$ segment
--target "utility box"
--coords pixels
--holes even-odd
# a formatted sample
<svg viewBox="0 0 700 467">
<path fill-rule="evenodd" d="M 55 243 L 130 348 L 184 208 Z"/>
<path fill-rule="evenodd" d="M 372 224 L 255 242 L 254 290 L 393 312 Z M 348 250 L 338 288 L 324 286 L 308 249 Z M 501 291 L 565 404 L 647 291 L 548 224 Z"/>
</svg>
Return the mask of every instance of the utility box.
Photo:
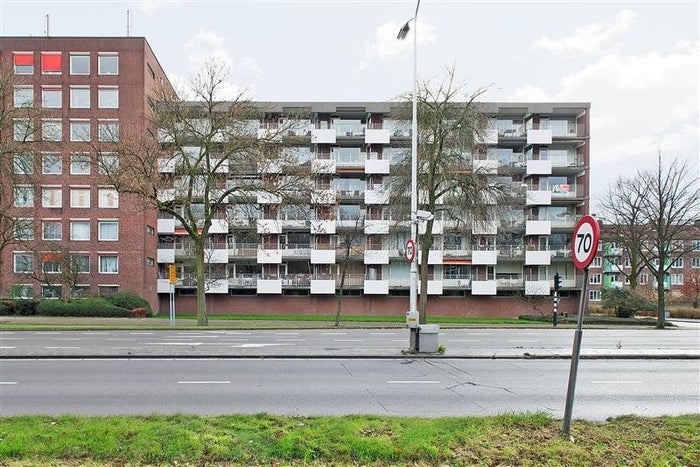
<svg viewBox="0 0 700 467">
<path fill-rule="evenodd" d="M 418 311 L 407 311 L 406 314 L 406 324 L 408 328 L 418 328 L 419 326 L 419 315 Z"/>
<path fill-rule="evenodd" d="M 427 324 L 419 325 L 418 330 L 419 346 L 418 351 L 421 353 L 434 353 L 438 351 L 438 347 L 439 325 L 435 324 L 431 325 Z"/>
</svg>

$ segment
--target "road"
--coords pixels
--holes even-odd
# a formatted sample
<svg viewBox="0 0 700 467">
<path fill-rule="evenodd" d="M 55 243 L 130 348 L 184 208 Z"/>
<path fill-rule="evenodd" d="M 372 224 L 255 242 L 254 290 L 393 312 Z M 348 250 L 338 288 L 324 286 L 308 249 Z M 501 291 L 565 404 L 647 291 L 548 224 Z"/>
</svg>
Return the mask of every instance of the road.
<svg viewBox="0 0 700 467">
<path fill-rule="evenodd" d="M 502 359 L 396 358 L 386 359 L 346 358 L 258 358 L 193 359 L 152 358 L 148 359 L 5 359 L 0 361 L 0 412 L 4 416 L 23 414 L 81 414 L 92 415 L 170 413 L 217 414 L 266 412 L 285 415 L 366 414 L 420 416 L 452 416 L 498 414 L 506 412 L 543 411 L 561 419 L 563 414 L 570 361 L 558 359 Z M 700 413 L 700 360 L 644 360 L 592 359 L 580 363 L 573 417 L 597 421 L 623 414 L 654 415 Z"/>
<path fill-rule="evenodd" d="M 173 330 L 146 331 L 0 331 L 0 358 L 27 357 L 96 356 L 139 356 L 162 357 L 180 356 L 201 357 L 246 357 L 271 356 L 306 357 L 310 356 L 345 357 L 400 357 L 402 350 L 408 348 L 408 331 L 404 329 L 381 329 L 235 330 Z M 446 347 L 445 357 L 519 357 L 525 356 L 554 357 L 567 357 L 571 355 L 574 329 L 520 329 L 440 329 L 439 342 Z M 639 329 L 584 329 L 581 354 L 585 357 L 660 357 L 689 356 L 700 359 L 700 328 L 659 330 L 643 328 Z"/>
</svg>

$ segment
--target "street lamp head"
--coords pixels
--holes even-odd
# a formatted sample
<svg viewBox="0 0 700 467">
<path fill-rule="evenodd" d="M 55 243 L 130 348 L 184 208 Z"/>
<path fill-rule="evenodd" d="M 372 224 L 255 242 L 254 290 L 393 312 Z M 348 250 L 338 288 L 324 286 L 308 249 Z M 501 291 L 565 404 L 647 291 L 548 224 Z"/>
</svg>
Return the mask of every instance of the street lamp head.
<svg viewBox="0 0 700 467">
<path fill-rule="evenodd" d="M 401 40 L 405 39 L 405 38 L 410 30 L 409 24 L 410 20 L 409 19 L 403 26 L 400 30 L 397 35 L 397 39 Z"/>
</svg>

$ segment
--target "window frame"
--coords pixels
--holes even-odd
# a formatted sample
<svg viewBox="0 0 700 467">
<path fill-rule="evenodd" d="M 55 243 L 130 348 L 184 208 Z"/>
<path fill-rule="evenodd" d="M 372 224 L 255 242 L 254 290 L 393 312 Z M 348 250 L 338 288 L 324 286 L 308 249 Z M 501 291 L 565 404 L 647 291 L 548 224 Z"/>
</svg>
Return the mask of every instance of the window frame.
<svg viewBox="0 0 700 467">
<path fill-rule="evenodd" d="M 63 188 L 60 186 L 50 186 L 41 186 L 42 194 L 41 192 L 42 204 L 42 208 L 62 208 L 62 198 Z"/>
<path fill-rule="evenodd" d="M 89 209 L 91 206 L 91 191 L 90 187 L 70 187 L 70 207 L 77 209 Z M 80 201 L 84 201 L 81 203 Z"/>
<path fill-rule="evenodd" d="M 106 219 L 102 220 L 98 220 L 98 241 L 111 242 L 115 242 L 119 241 L 119 221 L 115 219 Z M 109 226 L 116 226 L 116 235 L 112 238 L 106 238 L 103 234 L 103 227 L 107 228 Z"/>
<path fill-rule="evenodd" d="M 120 138 L 120 122 L 117 120 L 98 120 L 97 130 L 98 142 L 119 142 Z"/>
<path fill-rule="evenodd" d="M 109 76 L 119 76 L 119 56 L 118 52 L 98 52 L 98 75 Z M 104 70 L 105 67 L 110 69 L 113 67 L 105 65 L 114 65 L 110 63 L 114 58 L 116 65 L 116 72 L 108 72 Z"/>
<path fill-rule="evenodd" d="M 23 208 L 33 208 L 35 204 L 36 196 L 36 191 L 34 187 L 30 185 L 13 185 L 13 203 L 14 207 Z M 20 204 L 18 204 L 18 195 L 21 192 L 27 194 L 26 199 Z"/>
<path fill-rule="evenodd" d="M 46 152 L 42 154 L 42 175 L 62 175 L 63 171 L 63 158 L 61 153 L 53 152 Z M 46 169 L 54 166 L 57 166 L 58 172 L 48 172 Z M 50 158 L 53 158 L 53 164 L 49 166 L 47 162 L 51 163 Z"/>
<path fill-rule="evenodd" d="M 109 209 L 119 209 L 119 193 L 115 188 L 111 187 L 98 187 L 98 208 Z M 112 203 L 108 202 L 112 197 L 116 201 Z"/>
<path fill-rule="evenodd" d="M 89 52 L 69 52 L 69 75 L 89 76 L 91 71 L 90 54 Z M 75 68 L 80 68 L 80 66 L 73 66 L 78 65 L 84 66 L 86 64 L 81 60 L 76 60 L 74 63 L 74 59 L 87 59 L 87 71 L 76 71 Z"/>
<path fill-rule="evenodd" d="M 72 119 L 69 121 L 70 135 L 70 142 L 91 142 L 91 123 L 89 119 Z"/>
<path fill-rule="evenodd" d="M 30 108 L 34 106 L 35 100 L 34 86 L 30 85 L 14 85 L 13 88 L 13 108 Z M 26 94 L 25 96 L 21 96 L 24 91 Z"/>
<path fill-rule="evenodd" d="M 109 254 L 105 253 L 103 254 L 98 254 L 98 274 L 105 274 L 112 275 L 119 274 L 119 256 L 116 254 Z M 114 270 L 109 270 L 106 266 L 110 266 L 102 262 L 108 260 L 114 260 Z"/>
<path fill-rule="evenodd" d="M 98 86 L 98 108 L 103 109 L 119 109 L 119 86 Z M 115 96 L 111 94 L 116 94 L 116 102 L 113 103 L 113 105 L 105 105 L 108 104 L 112 104 L 111 98 L 112 100 Z M 105 101 L 105 97 L 109 97 L 106 103 Z"/>
<path fill-rule="evenodd" d="M 15 75 L 34 75 L 34 52 L 30 51 L 13 51 L 13 70 Z"/>
<path fill-rule="evenodd" d="M 58 109 L 62 108 L 63 95 L 61 86 L 50 85 L 46 85 L 41 87 L 41 104 L 42 108 L 49 108 Z M 47 101 L 55 102 L 55 97 L 58 97 L 57 105 L 47 105 Z M 52 99 L 47 99 L 47 96 L 54 98 Z"/>
<path fill-rule="evenodd" d="M 30 152 L 21 152 L 15 154 L 13 158 L 13 173 L 17 175 L 30 175 L 34 174 L 34 154 Z"/>
<path fill-rule="evenodd" d="M 32 274 L 34 271 L 35 262 L 35 258 L 33 254 L 29 252 L 13 252 L 13 272 L 16 274 Z M 26 258 L 26 262 L 21 265 L 25 265 L 28 267 L 25 269 L 18 270 L 18 258 L 22 257 Z"/>
<path fill-rule="evenodd" d="M 82 220 L 70 220 L 69 230 L 70 240 L 73 241 L 91 241 L 91 234 L 90 221 L 81 219 Z M 78 235 L 78 233 L 81 233 L 79 228 L 84 229 L 87 227 L 86 231 L 86 235 Z"/>
<path fill-rule="evenodd" d="M 63 237 L 62 226 L 63 226 L 61 221 L 53 220 L 42 220 L 42 240 L 47 241 L 62 241 Z M 57 228 L 58 228 L 57 232 L 52 232 L 51 230 Z M 51 236 L 47 236 L 47 234 L 52 234 Z"/>
<path fill-rule="evenodd" d="M 42 51 L 40 59 L 41 71 L 41 75 L 61 75 L 63 66 L 62 53 L 60 52 L 46 52 Z M 54 61 L 48 57 L 57 57 L 58 67 L 52 66 L 48 66 L 53 65 L 52 61 Z"/>
<path fill-rule="evenodd" d="M 63 128 L 61 119 L 51 118 L 44 118 L 41 122 L 42 141 L 57 142 L 61 142 L 63 135 Z M 55 130 L 57 130 L 57 134 L 52 135 L 47 129 L 51 129 L 52 124 Z"/>
<path fill-rule="evenodd" d="M 91 109 L 91 91 L 89 85 L 70 85 L 69 88 L 69 108 L 74 109 Z"/>
<path fill-rule="evenodd" d="M 72 175 L 91 175 L 91 159 L 89 153 L 70 153 L 70 160 L 69 173 Z"/>
</svg>

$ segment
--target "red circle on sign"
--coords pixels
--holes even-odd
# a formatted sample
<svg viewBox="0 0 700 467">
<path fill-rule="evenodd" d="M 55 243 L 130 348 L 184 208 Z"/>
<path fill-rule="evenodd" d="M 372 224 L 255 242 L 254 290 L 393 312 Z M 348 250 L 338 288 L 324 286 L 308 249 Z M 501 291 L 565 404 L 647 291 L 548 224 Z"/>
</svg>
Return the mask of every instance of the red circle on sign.
<svg viewBox="0 0 700 467">
<path fill-rule="evenodd" d="M 584 269 L 588 267 L 595 257 L 598 249 L 598 245 L 600 238 L 600 228 L 596 219 L 589 215 L 585 215 L 579 220 L 573 232 L 572 239 L 572 259 L 575 266 L 579 269 Z"/>
<path fill-rule="evenodd" d="M 409 264 L 412 263 L 415 258 L 416 252 L 416 248 L 415 243 L 413 239 L 409 239 L 406 241 L 405 248 L 405 255 L 406 259 Z"/>
</svg>

